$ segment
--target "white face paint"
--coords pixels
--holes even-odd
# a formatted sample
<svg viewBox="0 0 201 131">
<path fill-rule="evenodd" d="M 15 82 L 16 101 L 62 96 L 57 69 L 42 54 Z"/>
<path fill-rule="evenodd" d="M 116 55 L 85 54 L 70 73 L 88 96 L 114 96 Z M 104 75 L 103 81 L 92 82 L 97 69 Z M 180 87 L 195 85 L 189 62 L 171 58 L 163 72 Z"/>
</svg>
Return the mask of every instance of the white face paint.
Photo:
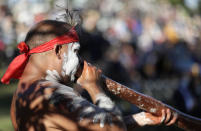
<svg viewBox="0 0 201 131">
<path fill-rule="evenodd" d="M 68 76 L 69 76 L 71 81 L 74 81 L 75 77 L 75 75 L 79 66 L 79 59 L 77 53 L 77 52 L 80 48 L 80 44 L 77 42 L 73 42 L 75 43 L 69 43 L 68 46 L 67 54 L 65 53 L 63 54 L 63 58 L 62 69 L 61 73 L 63 77 Z"/>
</svg>

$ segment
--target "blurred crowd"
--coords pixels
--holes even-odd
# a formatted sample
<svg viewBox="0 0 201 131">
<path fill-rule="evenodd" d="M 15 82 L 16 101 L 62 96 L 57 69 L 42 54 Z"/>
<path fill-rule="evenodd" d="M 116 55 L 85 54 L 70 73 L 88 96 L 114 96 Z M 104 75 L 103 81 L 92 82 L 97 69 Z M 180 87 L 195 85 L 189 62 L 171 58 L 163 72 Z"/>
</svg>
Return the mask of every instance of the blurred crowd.
<svg viewBox="0 0 201 131">
<path fill-rule="evenodd" d="M 152 96 L 172 105 L 181 110 L 196 116 L 201 117 L 201 81 L 200 77 L 201 71 L 201 15 L 196 13 L 192 14 L 188 13 L 183 6 L 179 5 L 173 6 L 166 0 L 90 0 L 50 0 L 46 1 L 40 0 L 9 0 L 4 2 L 0 2 L 0 61 L 1 59 L 0 67 L 6 66 L 8 63 L 18 52 L 16 48 L 17 43 L 24 40 L 26 34 L 32 25 L 44 19 L 55 19 L 60 11 L 69 6 L 81 10 L 81 14 L 83 19 L 80 41 L 81 45 L 81 56 L 102 69 L 105 75 L 136 90 Z M 119 108 L 127 108 L 131 109 L 130 105 L 123 103 Z M 61 9 L 54 9 L 59 6 Z"/>
</svg>

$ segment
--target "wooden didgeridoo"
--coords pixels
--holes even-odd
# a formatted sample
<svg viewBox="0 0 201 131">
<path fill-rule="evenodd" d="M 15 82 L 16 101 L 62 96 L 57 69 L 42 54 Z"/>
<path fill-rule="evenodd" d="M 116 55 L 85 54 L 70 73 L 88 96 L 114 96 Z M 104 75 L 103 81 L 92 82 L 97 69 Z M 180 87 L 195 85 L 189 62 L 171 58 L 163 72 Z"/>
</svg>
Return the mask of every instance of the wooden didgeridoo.
<svg viewBox="0 0 201 131">
<path fill-rule="evenodd" d="M 155 115 L 161 115 L 161 110 L 169 108 L 174 115 L 178 114 L 178 119 L 176 123 L 176 126 L 185 130 L 192 131 L 201 131 L 201 119 L 194 117 L 179 111 L 174 108 L 159 101 L 151 97 L 138 92 L 123 85 L 119 83 L 114 81 L 107 77 L 103 75 L 101 76 L 103 82 L 106 86 L 105 87 L 108 91 L 124 100 L 125 100 L 135 105 L 139 108 L 147 112 L 151 113 Z"/>
</svg>

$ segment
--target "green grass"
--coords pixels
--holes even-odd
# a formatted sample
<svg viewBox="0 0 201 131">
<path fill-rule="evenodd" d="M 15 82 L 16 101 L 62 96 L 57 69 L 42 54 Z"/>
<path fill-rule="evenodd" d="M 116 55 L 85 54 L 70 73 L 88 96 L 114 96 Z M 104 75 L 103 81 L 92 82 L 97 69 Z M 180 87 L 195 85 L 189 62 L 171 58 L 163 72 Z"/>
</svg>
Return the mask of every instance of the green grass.
<svg viewBox="0 0 201 131">
<path fill-rule="evenodd" d="M 7 85 L 0 84 L 0 131 L 13 131 L 12 122 L 11 124 L 10 115 L 10 107 L 13 93 L 15 90 L 17 86 L 17 83 L 15 82 L 11 82 L 11 84 Z"/>
</svg>

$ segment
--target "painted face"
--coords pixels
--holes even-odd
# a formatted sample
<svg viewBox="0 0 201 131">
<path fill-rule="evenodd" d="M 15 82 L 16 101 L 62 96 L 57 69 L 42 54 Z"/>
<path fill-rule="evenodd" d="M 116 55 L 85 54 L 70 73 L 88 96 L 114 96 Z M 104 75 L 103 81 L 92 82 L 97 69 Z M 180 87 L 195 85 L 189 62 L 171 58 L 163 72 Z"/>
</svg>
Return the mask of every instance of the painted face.
<svg viewBox="0 0 201 131">
<path fill-rule="evenodd" d="M 74 81 L 75 77 L 75 75 L 79 66 L 79 58 L 77 54 L 80 48 L 80 44 L 77 42 L 73 42 L 75 43 L 70 43 L 68 44 L 68 48 L 66 52 L 66 53 L 63 54 L 62 70 L 61 72 L 62 76 L 62 77 L 66 77 L 66 76 L 70 77 L 70 80 L 73 81 Z"/>
</svg>

